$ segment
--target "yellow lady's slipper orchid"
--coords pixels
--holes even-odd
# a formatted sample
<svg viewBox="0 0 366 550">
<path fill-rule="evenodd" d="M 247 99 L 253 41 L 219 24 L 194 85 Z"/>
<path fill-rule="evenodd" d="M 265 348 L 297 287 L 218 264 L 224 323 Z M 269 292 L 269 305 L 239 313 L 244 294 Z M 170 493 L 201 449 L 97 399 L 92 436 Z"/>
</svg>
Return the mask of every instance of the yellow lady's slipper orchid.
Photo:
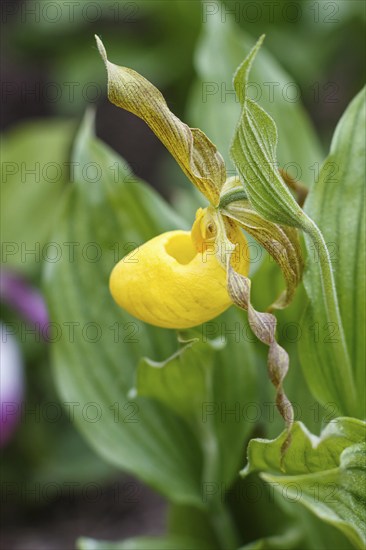
<svg viewBox="0 0 366 550">
<path fill-rule="evenodd" d="M 288 288 L 284 296 L 276 303 L 276 307 L 286 307 L 301 276 L 301 260 L 298 255 L 297 235 L 263 219 L 254 212 L 245 197 L 243 185 L 236 177 L 227 179 L 224 160 L 215 146 L 201 130 L 187 126 L 171 112 L 162 94 L 146 79 L 131 69 L 117 66 L 109 61 L 103 43 L 96 37 L 97 45 L 108 71 L 108 96 L 111 102 L 143 119 L 171 153 L 189 179 L 205 195 L 211 206 L 198 210 L 191 232 L 173 231 L 159 235 L 128 255 L 114 267 L 110 280 L 110 290 L 115 301 L 134 316 L 156 326 L 179 329 L 192 327 L 214 318 L 230 306 L 233 302 L 242 307 L 242 301 L 230 280 L 234 281 L 233 273 L 246 278 L 249 268 L 248 248 L 242 228 L 254 235 L 279 263 L 284 272 Z M 229 208 L 232 200 L 236 201 L 237 208 Z M 241 293 L 246 283 L 241 282 Z"/>
<path fill-rule="evenodd" d="M 139 319 L 161 327 L 182 329 L 195 326 L 216 317 L 233 303 L 248 312 L 248 321 L 253 331 L 262 342 L 269 346 L 268 365 L 271 380 L 276 389 L 276 400 L 278 408 L 290 429 L 293 419 L 293 410 L 283 390 L 283 380 L 290 364 L 286 351 L 275 341 L 276 319 L 272 314 L 256 312 L 250 301 L 251 279 L 247 278 L 249 264 L 248 249 L 242 229 L 253 235 L 278 263 L 284 273 L 287 289 L 272 306 L 280 309 L 288 305 L 301 278 L 303 265 L 296 228 L 278 225 L 261 216 L 248 201 L 243 184 L 237 177 L 227 178 L 224 160 L 214 145 L 200 129 L 188 127 L 171 112 L 162 94 L 146 79 L 131 69 L 117 66 L 110 62 L 100 38 L 96 37 L 98 48 L 108 71 L 108 97 L 112 103 L 138 116 L 145 121 L 173 156 L 185 174 L 211 204 L 207 208 L 198 210 L 191 232 L 171 231 L 158 236 L 143 245 L 118 263 L 113 270 L 110 280 L 111 293 L 118 304 Z M 260 159 L 267 159 L 268 150 L 275 150 L 273 133 L 272 142 L 267 143 L 267 135 L 256 145 L 261 154 Z M 240 70 L 247 73 L 263 38 L 261 38 L 251 52 Z M 258 127 L 252 121 L 252 134 L 257 137 Z M 293 226 L 291 215 L 281 217 Z M 290 194 L 285 193 L 291 204 L 295 203 Z M 252 197 L 256 198 L 257 191 L 253 188 Z M 267 196 L 272 190 L 261 190 Z M 268 215 L 268 205 L 265 201 L 265 209 Z M 254 158 L 252 170 L 257 166 Z M 287 443 L 287 439 L 283 447 L 283 454 Z"/>
<path fill-rule="evenodd" d="M 129 254 L 116 265 L 112 272 L 110 280 L 110 290 L 116 303 L 134 316 L 150 324 L 166 328 L 184 329 L 201 324 L 214 318 L 227 309 L 232 303 L 227 290 L 226 270 L 217 259 L 215 243 L 212 239 L 210 232 L 214 232 L 213 221 L 209 220 L 205 227 L 205 211 L 199 208 L 192 232 L 176 230 L 164 233 L 150 240 Z M 234 257 L 237 271 L 244 275 L 248 274 L 249 261 L 245 237 L 236 243 L 238 250 Z"/>
</svg>

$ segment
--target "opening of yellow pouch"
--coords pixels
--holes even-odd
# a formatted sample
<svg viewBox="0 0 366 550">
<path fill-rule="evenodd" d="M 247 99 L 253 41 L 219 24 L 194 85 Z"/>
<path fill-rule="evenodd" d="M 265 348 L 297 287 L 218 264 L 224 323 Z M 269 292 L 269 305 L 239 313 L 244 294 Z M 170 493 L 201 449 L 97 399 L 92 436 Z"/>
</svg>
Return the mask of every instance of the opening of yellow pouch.
<svg viewBox="0 0 366 550">
<path fill-rule="evenodd" d="M 194 246 L 191 237 L 191 235 L 188 231 L 186 234 L 173 235 L 165 244 L 165 248 L 167 253 L 172 257 L 179 263 L 183 265 L 189 264 L 193 259 L 196 256 L 197 252 Z"/>
</svg>

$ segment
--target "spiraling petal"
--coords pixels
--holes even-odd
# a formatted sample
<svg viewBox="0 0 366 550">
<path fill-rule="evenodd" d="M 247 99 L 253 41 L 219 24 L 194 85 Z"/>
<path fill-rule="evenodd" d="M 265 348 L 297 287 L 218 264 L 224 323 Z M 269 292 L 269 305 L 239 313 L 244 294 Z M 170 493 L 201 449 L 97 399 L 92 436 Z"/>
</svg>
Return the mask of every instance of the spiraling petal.
<svg viewBox="0 0 366 550">
<path fill-rule="evenodd" d="M 201 130 L 189 127 L 171 112 L 163 96 L 158 89 L 140 74 L 131 69 L 118 66 L 108 61 L 106 51 L 100 39 L 96 36 L 98 48 L 107 68 L 108 76 L 108 96 L 110 101 L 116 105 L 136 115 L 146 122 L 151 129 L 170 152 L 190 180 L 206 197 L 214 205 L 218 204 L 221 187 L 225 183 L 226 173 L 224 161 L 216 147 Z"/>
</svg>

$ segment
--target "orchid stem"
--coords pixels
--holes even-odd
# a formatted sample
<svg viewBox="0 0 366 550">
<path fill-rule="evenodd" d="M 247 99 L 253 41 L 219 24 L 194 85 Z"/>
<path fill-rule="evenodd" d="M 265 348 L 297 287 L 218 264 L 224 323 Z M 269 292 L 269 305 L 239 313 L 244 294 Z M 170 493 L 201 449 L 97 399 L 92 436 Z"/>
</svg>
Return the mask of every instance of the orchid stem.
<svg viewBox="0 0 366 550">
<path fill-rule="evenodd" d="M 202 422 L 202 415 L 198 422 L 200 436 L 204 458 L 204 469 L 202 477 L 203 483 L 203 487 L 214 487 L 214 494 L 208 495 L 207 510 L 213 530 L 220 546 L 221 550 L 235 550 L 240 546 L 239 535 L 233 518 L 225 502 L 224 485 L 221 480 L 220 471 L 220 453 L 218 441 L 214 431 L 216 431 L 214 418 L 210 415 L 206 422 Z M 211 376 L 206 376 L 207 393 L 214 398 L 212 382 Z"/>
<path fill-rule="evenodd" d="M 210 508 L 212 521 L 218 541 L 222 550 L 235 550 L 240 546 L 237 530 L 230 512 L 226 504 L 221 500 L 212 501 L 211 510 Z"/>
<path fill-rule="evenodd" d="M 349 410 L 344 412 L 351 414 L 357 403 L 357 397 L 352 372 L 351 364 L 347 348 L 343 326 L 339 308 L 338 300 L 335 283 L 329 251 L 321 231 L 314 221 L 306 215 L 303 225 L 303 229 L 312 240 L 319 257 L 322 287 L 326 310 L 326 314 L 329 321 L 336 323 L 339 331 L 341 345 L 339 351 L 341 355 L 340 360 L 344 367 L 339 374 L 343 374 L 343 379 L 342 383 L 347 389 L 346 393 L 349 400 Z"/>
</svg>

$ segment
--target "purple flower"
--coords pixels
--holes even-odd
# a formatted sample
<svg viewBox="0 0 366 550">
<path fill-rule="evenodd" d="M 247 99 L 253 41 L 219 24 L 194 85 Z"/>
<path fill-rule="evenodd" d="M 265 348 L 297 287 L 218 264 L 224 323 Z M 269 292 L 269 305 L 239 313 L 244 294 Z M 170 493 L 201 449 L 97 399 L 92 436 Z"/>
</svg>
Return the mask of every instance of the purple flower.
<svg viewBox="0 0 366 550">
<path fill-rule="evenodd" d="M 23 360 L 20 348 L 15 338 L 8 331 L 6 325 L 0 323 L 1 340 L 0 345 L 0 444 L 1 448 L 7 443 L 19 422 L 24 388 L 24 383 Z"/>
<path fill-rule="evenodd" d="M 30 323 L 35 324 L 42 330 L 44 326 L 48 324 L 48 313 L 46 305 L 41 293 L 27 282 L 25 278 L 13 272 L 6 270 L 2 270 L 0 280 L 0 301 L 14 310 L 22 317 Z"/>
<path fill-rule="evenodd" d="M 0 447 L 7 443 L 19 422 L 24 389 L 24 371 L 22 354 L 18 344 L 12 333 L 12 329 L 5 324 L 0 323 L 1 332 L 0 385 Z M 44 300 L 40 292 L 29 284 L 25 278 L 9 270 L 1 270 L 0 285 L 0 301 L 14 311 L 29 323 L 35 326 L 43 336 L 48 333 L 46 329 L 49 321 L 47 308 Z"/>
</svg>

